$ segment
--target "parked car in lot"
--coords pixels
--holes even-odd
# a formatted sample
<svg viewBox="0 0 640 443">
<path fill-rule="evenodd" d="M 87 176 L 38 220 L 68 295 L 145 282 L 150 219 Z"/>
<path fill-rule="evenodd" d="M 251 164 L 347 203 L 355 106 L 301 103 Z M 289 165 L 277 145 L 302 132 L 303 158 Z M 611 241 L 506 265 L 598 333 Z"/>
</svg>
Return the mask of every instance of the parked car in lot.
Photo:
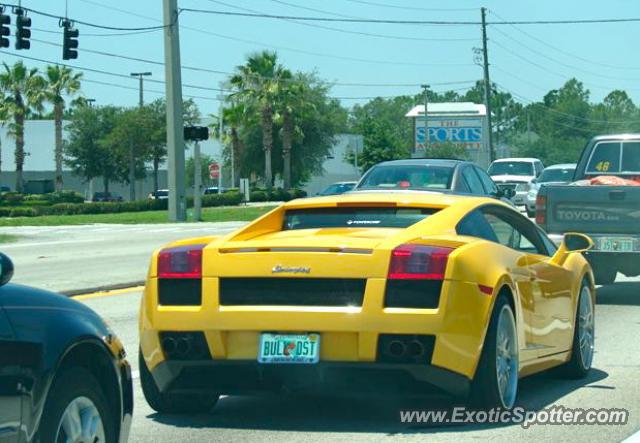
<svg viewBox="0 0 640 443">
<path fill-rule="evenodd" d="M 334 195 L 338 195 L 352 190 L 358 182 L 352 181 L 345 181 L 343 182 L 337 182 L 330 185 L 318 193 L 317 195 L 323 196 Z"/>
<path fill-rule="evenodd" d="M 565 184 L 570 183 L 573 179 L 576 167 L 576 163 L 568 163 L 566 164 L 557 164 L 545 168 L 540 176 L 532 181 L 525 198 L 525 205 L 527 214 L 530 218 L 535 216 L 535 204 L 538 192 L 542 185 L 557 184 Z"/>
<path fill-rule="evenodd" d="M 570 377 L 584 377 L 590 370 L 594 350 L 593 331 L 594 290 L 591 269 L 581 253 L 589 249 L 592 241 L 582 234 L 568 234 L 559 248 L 532 222 L 506 203 L 494 199 L 425 192 L 355 192 L 336 196 L 301 199 L 288 202 L 230 235 L 175 241 L 153 254 L 141 305 L 140 322 L 140 377 L 142 390 L 150 406 L 158 412 L 184 413 L 210 410 L 220 395 L 278 391 L 410 394 L 427 393 L 436 387 L 460 398 L 469 395 L 481 407 L 513 408 L 520 377 L 561 365 Z"/>
<path fill-rule="evenodd" d="M 94 192 L 91 202 L 118 202 L 123 201 L 123 198 L 119 195 L 108 192 Z"/>
<path fill-rule="evenodd" d="M 594 239 L 595 247 L 587 255 L 599 284 L 609 284 L 614 282 L 618 272 L 628 276 L 640 276 L 640 134 L 617 134 L 595 137 L 587 143 L 578 162 L 572 185 L 546 185 L 541 188 L 537 197 L 536 212 L 536 222 L 548 232 L 554 234 L 572 231 L 586 233 Z"/>
<path fill-rule="evenodd" d="M 84 305 L 63 296 L 29 287 L 8 283 L 13 273 L 13 264 L 6 255 L 0 253 L 0 442 L 36 442 L 47 443 L 70 442 L 126 442 L 131 422 L 133 403 L 131 371 L 121 342 L 98 315 Z"/>
<path fill-rule="evenodd" d="M 512 200 L 515 205 L 521 206 L 525 204 L 525 197 L 530 188 L 531 182 L 541 174 L 544 168 L 543 164 L 539 159 L 533 158 L 505 158 L 496 160 L 489 166 L 488 173 L 493 180 L 502 191 L 509 190 L 514 194 Z"/>
<path fill-rule="evenodd" d="M 509 190 L 506 195 L 500 190 L 484 170 L 471 162 L 453 159 L 412 159 L 383 162 L 374 166 L 367 171 L 355 187 L 353 191 L 387 191 L 391 190 L 426 191 L 486 196 L 496 198 L 509 197 L 513 194 Z"/>
<path fill-rule="evenodd" d="M 169 197 L 169 190 L 167 189 L 159 189 L 159 190 L 149 193 L 148 199 L 151 200 L 167 200 Z"/>
<path fill-rule="evenodd" d="M 217 185 L 212 187 L 208 187 L 204 189 L 203 194 L 206 195 L 217 194 L 219 193 Z M 220 193 L 222 193 L 226 192 L 226 189 L 222 187 L 220 189 Z"/>
</svg>

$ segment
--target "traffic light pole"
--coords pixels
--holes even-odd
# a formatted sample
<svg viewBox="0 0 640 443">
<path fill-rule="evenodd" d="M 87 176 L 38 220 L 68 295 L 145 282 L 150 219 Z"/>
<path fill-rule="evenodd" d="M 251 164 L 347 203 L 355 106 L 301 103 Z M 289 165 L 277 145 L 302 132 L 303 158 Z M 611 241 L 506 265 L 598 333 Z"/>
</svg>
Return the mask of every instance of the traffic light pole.
<svg viewBox="0 0 640 443">
<path fill-rule="evenodd" d="M 194 221 L 201 221 L 202 193 L 202 169 L 201 164 L 200 145 L 199 141 L 196 140 L 194 144 Z"/>
<path fill-rule="evenodd" d="M 169 221 L 178 222 L 186 221 L 185 174 L 185 156 L 182 102 L 178 15 L 177 0 L 163 0 L 164 45 L 165 53 L 165 74 L 167 110 L 167 149 L 168 153 Z"/>
</svg>

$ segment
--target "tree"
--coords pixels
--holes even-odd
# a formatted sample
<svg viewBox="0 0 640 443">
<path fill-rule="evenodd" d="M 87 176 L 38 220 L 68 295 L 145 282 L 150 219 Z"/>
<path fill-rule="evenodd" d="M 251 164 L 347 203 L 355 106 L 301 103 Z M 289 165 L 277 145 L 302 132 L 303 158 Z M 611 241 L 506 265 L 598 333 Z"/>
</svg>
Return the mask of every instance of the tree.
<svg viewBox="0 0 640 443">
<path fill-rule="evenodd" d="M 273 129 L 274 107 L 278 97 L 283 78 L 291 77 L 291 73 L 279 63 L 275 52 L 263 51 L 249 56 L 245 64 L 236 67 L 236 73 L 230 78 L 230 84 L 236 90 L 232 96 L 247 104 L 256 106 L 259 112 L 262 132 L 262 142 L 264 153 L 264 178 L 267 189 L 271 189 L 273 184 L 272 167 Z"/>
<path fill-rule="evenodd" d="M 201 183 L 205 184 L 210 180 L 209 169 L 209 165 L 215 161 L 214 158 L 206 154 L 201 154 L 200 158 L 201 160 Z M 185 170 L 186 176 L 186 184 L 189 188 L 194 186 L 195 170 L 195 162 L 193 157 L 189 157 L 186 162 Z"/>
<path fill-rule="evenodd" d="M 160 165 L 163 163 L 167 154 L 166 143 L 166 101 L 163 99 L 158 99 L 145 106 L 148 110 L 152 128 L 149 141 L 151 148 L 153 187 L 154 191 L 158 191 L 158 178 Z M 186 125 L 195 125 L 200 119 L 200 113 L 195 102 L 191 99 L 183 101 L 183 120 Z"/>
<path fill-rule="evenodd" d="M 109 182 L 118 180 L 118 165 L 112 151 L 100 141 L 106 138 L 114 128 L 118 117 L 122 110 L 114 106 L 98 107 L 82 106 L 75 110 L 67 127 L 68 140 L 63 149 L 65 158 L 64 162 L 75 174 L 84 178 L 87 182 L 98 177 L 102 177 L 105 192 L 109 192 Z"/>
<path fill-rule="evenodd" d="M 56 173 L 55 178 L 55 185 L 56 191 L 61 191 L 63 186 L 62 165 L 63 164 L 62 139 L 62 122 L 65 110 L 65 101 L 64 96 L 72 96 L 79 92 L 81 86 L 80 81 L 82 74 L 73 72 L 73 70 L 65 66 L 55 65 L 48 66 L 45 74 L 46 88 L 45 92 L 46 100 L 53 105 L 53 109 L 55 129 L 55 154 L 54 152 Z"/>
<path fill-rule="evenodd" d="M 25 157 L 24 144 L 25 146 L 24 129 L 25 119 L 30 112 L 40 112 L 45 98 L 45 81 L 36 68 L 29 69 L 20 60 L 11 67 L 3 62 L 4 71 L 0 75 L 0 90 L 4 96 L 0 106 L 0 114 L 14 121 L 9 128 L 15 137 L 16 192 L 22 192 L 24 184 L 23 171 Z"/>
<path fill-rule="evenodd" d="M 157 128 L 154 124 L 154 119 L 148 107 L 137 107 L 124 110 L 116 115 L 115 123 L 111 131 L 98 142 L 115 158 L 118 181 L 129 183 L 130 193 L 130 200 L 135 200 L 135 180 L 146 176 L 145 163 L 152 159 L 152 149 L 155 132 Z"/>
<path fill-rule="evenodd" d="M 278 104 L 279 115 L 281 122 L 282 153 L 283 163 L 283 173 L 284 189 L 291 189 L 291 155 L 293 144 L 294 136 L 298 135 L 300 137 L 304 136 L 297 121 L 305 111 L 303 107 L 313 104 L 306 100 L 305 82 L 292 82 L 290 81 L 281 88 Z M 293 79 L 290 76 L 289 80 Z"/>
<path fill-rule="evenodd" d="M 223 120 L 223 126 L 226 130 L 221 135 L 219 116 L 213 115 L 214 121 L 212 126 L 215 137 L 224 145 L 224 154 L 228 161 L 232 163 L 237 170 L 239 164 L 238 159 L 243 157 L 243 152 L 244 146 L 241 139 L 240 131 L 246 121 L 246 107 L 241 103 L 232 103 L 229 107 L 223 108 L 222 116 Z M 239 179 L 239 175 L 235 173 L 234 182 L 231 187 L 235 187 Z"/>
</svg>

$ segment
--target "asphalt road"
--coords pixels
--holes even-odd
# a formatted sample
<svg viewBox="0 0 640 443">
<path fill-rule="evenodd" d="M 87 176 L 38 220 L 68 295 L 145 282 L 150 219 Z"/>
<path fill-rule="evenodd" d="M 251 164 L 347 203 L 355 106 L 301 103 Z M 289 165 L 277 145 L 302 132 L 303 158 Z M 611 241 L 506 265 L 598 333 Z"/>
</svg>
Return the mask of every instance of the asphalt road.
<svg viewBox="0 0 640 443">
<path fill-rule="evenodd" d="M 521 381 L 519 404 L 528 409 L 537 410 L 555 405 L 580 408 L 627 408 L 630 412 L 628 424 L 621 426 L 597 426 L 579 425 L 567 426 L 537 425 L 525 430 L 519 425 L 473 425 L 469 424 L 435 427 L 402 425 L 399 419 L 400 409 L 430 410 L 451 406 L 446 398 L 428 397 L 411 399 L 393 398 L 324 398 L 276 396 L 254 397 L 223 397 L 212 413 L 187 416 L 156 414 L 145 402 L 138 379 L 134 380 L 135 406 L 131 442 L 261 442 L 270 441 L 305 442 L 390 442 L 475 441 L 479 439 L 490 439 L 494 442 L 539 441 L 619 442 L 640 430 L 640 339 L 640 278 L 626 279 L 622 282 L 599 289 L 596 312 L 596 351 L 593 369 L 586 380 L 568 381 L 543 373 Z M 137 375 L 137 310 L 140 293 L 129 293 L 82 300 L 108 320 L 125 345 Z"/>
<path fill-rule="evenodd" d="M 247 223 L 245 222 L 221 222 L 211 223 L 114 225 L 110 224 L 98 225 L 23 227 L 12 227 L 0 228 L 0 234 L 19 235 L 19 242 L 0 245 L 0 250 L 10 256 L 15 266 L 14 282 L 56 291 L 83 290 L 144 281 L 151 253 L 156 249 L 171 241 L 199 236 L 225 234 Z"/>
</svg>

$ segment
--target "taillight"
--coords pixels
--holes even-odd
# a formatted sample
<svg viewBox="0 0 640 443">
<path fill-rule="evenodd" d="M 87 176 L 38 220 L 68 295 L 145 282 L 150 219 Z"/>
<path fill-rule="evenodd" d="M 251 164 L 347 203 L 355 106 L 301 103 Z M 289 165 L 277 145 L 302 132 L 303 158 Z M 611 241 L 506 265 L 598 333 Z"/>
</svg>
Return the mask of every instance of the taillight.
<svg viewBox="0 0 640 443">
<path fill-rule="evenodd" d="M 158 272 L 158 278 L 192 278 L 201 278 L 202 274 L 202 249 L 207 245 L 201 244 L 196 245 L 190 245 L 167 248 L 160 251 L 157 264 Z"/>
<path fill-rule="evenodd" d="M 537 224 L 542 225 L 546 222 L 546 196 L 538 194 L 536 198 L 536 203 L 535 220 Z"/>
<path fill-rule="evenodd" d="M 452 248 L 429 246 L 417 244 L 404 244 L 394 249 L 391 254 L 391 258 L 388 275 L 388 279 L 427 279 L 440 280 L 444 278 L 449 254 L 454 250 Z"/>
</svg>

